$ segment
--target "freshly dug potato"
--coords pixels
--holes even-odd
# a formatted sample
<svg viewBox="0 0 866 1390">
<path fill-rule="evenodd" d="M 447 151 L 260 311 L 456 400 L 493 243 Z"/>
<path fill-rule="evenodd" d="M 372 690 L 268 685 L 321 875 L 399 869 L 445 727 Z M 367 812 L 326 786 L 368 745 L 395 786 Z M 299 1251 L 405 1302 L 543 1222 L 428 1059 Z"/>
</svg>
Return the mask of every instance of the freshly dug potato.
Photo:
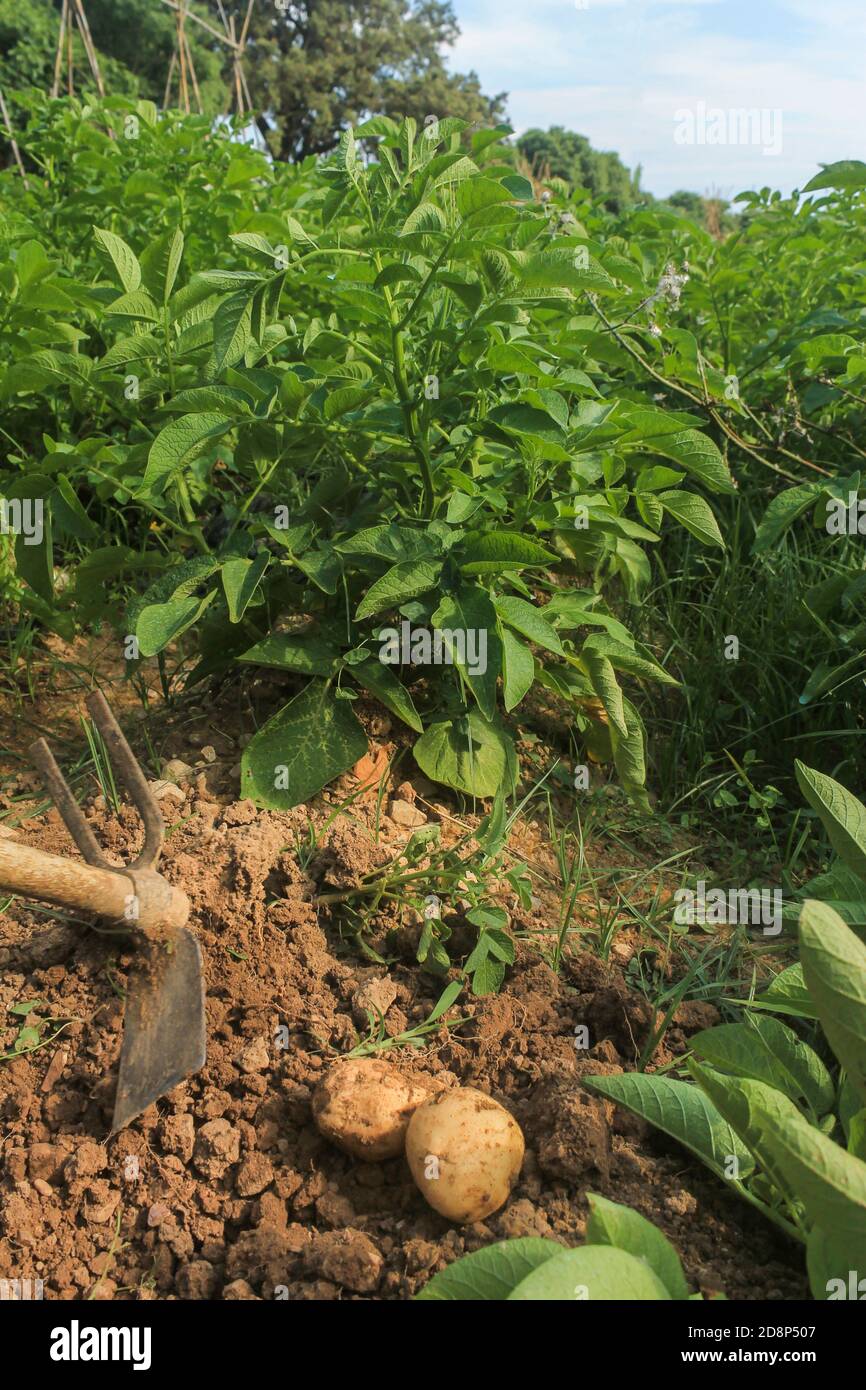
<svg viewBox="0 0 866 1390">
<path fill-rule="evenodd" d="M 385 1061 L 373 1059 L 344 1059 L 330 1067 L 314 1092 L 312 1107 L 316 1124 L 322 1134 L 352 1156 L 366 1161 L 379 1161 L 397 1156 L 403 1151 L 407 1127 L 413 1111 L 431 1096 L 438 1083 L 427 1077 L 409 1078 Z"/>
<path fill-rule="evenodd" d="M 417 1108 L 411 1118 L 406 1137 L 406 1153 L 414 1181 L 429 1204 L 442 1215 L 461 1224 L 482 1220 L 505 1204 L 522 1165 L 525 1147 L 522 1132 L 513 1117 L 499 1104 L 481 1091 L 466 1087 L 444 1091 Z"/>
</svg>

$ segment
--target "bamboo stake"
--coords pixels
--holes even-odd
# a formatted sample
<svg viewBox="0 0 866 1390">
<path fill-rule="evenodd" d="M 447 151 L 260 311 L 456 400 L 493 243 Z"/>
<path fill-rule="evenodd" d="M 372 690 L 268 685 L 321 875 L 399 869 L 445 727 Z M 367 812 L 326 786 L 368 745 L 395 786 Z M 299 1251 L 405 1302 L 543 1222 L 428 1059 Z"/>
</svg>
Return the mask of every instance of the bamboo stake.
<svg viewBox="0 0 866 1390">
<path fill-rule="evenodd" d="M 247 105 L 247 109 L 251 112 L 253 104 L 243 67 L 239 65 L 241 79 L 245 94 Z"/>
<path fill-rule="evenodd" d="M 238 113 L 242 115 L 244 110 L 243 95 L 240 80 L 240 71 L 238 51 L 235 30 L 235 19 L 233 14 L 230 20 L 231 37 L 235 52 L 233 65 L 234 73 L 234 79 Z"/>
<path fill-rule="evenodd" d="M 79 29 L 94 79 L 100 96 L 104 99 L 106 94 L 99 66 L 97 54 L 92 38 L 82 0 L 74 0 Z"/>
<path fill-rule="evenodd" d="M 8 136 L 16 163 L 24 183 L 24 187 L 29 191 L 29 184 L 17 142 L 12 132 L 11 122 L 2 89 L 0 89 L 0 107 Z"/>
<path fill-rule="evenodd" d="M 188 38 L 185 33 L 184 38 L 186 57 L 199 114 L 203 114 L 203 105 L 192 54 Z"/>
<path fill-rule="evenodd" d="M 207 22 L 198 16 L 195 12 L 190 10 L 186 12 L 186 17 L 194 21 L 209 32 L 211 35 L 221 42 L 228 42 L 227 38 Z M 180 7 L 174 0 L 163 0 L 161 1 L 177 12 Z"/>
<path fill-rule="evenodd" d="M 51 93 L 52 98 L 59 98 L 60 83 L 62 70 L 64 42 L 68 17 L 68 0 L 63 0 L 61 14 L 54 68 L 54 75 Z"/>
<path fill-rule="evenodd" d="M 172 80 L 176 64 L 176 51 L 172 51 L 166 83 L 163 101 L 163 107 L 167 108 L 169 104 Z"/>
<path fill-rule="evenodd" d="M 223 0 L 217 0 L 217 5 L 223 24 L 226 35 L 229 36 L 229 24 L 222 1 Z"/>
<path fill-rule="evenodd" d="M 181 4 L 178 6 L 177 23 L 177 47 L 180 75 L 180 104 L 188 115 L 190 108 L 186 66 L 185 15 L 185 0 L 181 0 Z"/>
<path fill-rule="evenodd" d="M 247 35 L 253 11 L 255 0 L 249 0 L 248 6 L 238 45 L 241 54 L 246 46 Z"/>
</svg>

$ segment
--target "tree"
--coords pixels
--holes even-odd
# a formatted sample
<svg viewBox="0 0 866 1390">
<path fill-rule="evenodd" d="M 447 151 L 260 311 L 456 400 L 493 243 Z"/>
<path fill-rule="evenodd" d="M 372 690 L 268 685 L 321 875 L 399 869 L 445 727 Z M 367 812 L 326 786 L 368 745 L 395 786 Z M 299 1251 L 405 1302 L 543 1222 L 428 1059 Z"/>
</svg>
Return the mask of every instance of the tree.
<svg viewBox="0 0 866 1390">
<path fill-rule="evenodd" d="M 85 8 L 107 93 L 143 97 L 162 103 L 176 32 L 173 12 L 157 0 L 85 0 Z M 60 0 L 0 0 L 0 85 L 12 92 L 35 86 L 43 91 L 51 90 L 60 20 Z M 187 23 L 187 32 L 206 113 L 214 114 L 221 109 L 226 91 L 225 51 L 193 22 Z M 73 53 L 76 88 L 83 91 L 93 85 L 87 60 L 77 29 L 73 25 Z M 62 92 L 66 90 L 64 56 Z"/>
<path fill-rule="evenodd" d="M 450 115 L 494 125 L 503 115 L 504 94 L 490 99 L 483 94 L 476 74 L 449 74 L 440 50 L 454 43 L 459 31 L 450 0 L 282 0 L 276 8 L 267 4 L 254 11 L 248 50 L 247 74 L 254 106 L 264 113 L 260 125 L 274 152 L 283 159 L 298 159 L 334 149 L 342 129 L 373 114 L 412 115 L 422 124 L 426 114 Z"/>
<path fill-rule="evenodd" d="M 586 137 L 562 127 L 553 127 L 546 131 L 531 128 L 517 141 L 519 151 L 531 166 L 534 174 L 539 178 L 554 177 L 563 179 L 573 186 L 585 188 L 611 211 L 618 211 L 640 197 L 639 175 L 633 175 L 613 152 L 595 151 Z"/>
<path fill-rule="evenodd" d="M 261 129 L 275 155 L 288 161 L 334 149 L 344 128 L 374 114 L 415 117 L 421 125 L 428 114 L 457 116 L 472 122 L 495 125 L 504 115 L 504 95 L 485 97 L 477 75 L 449 73 L 442 54 L 460 34 L 451 0 L 256 0 L 243 64 Z M 161 105 L 175 38 L 175 14 L 158 0 L 85 0 L 88 19 L 108 92 L 149 98 Z M 61 0 L 0 0 L 0 83 L 10 92 L 33 86 L 49 91 L 52 83 Z M 228 50 L 191 19 L 186 28 L 206 115 L 222 111 L 231 74 Z M 75 32 L 76 83 L 81 90 L 91 85 L 85 55 Z M 214 5 L 202 1 L 187 7 L 221 29 Z M 239 30 L 247 4 L 237 0 L 226 9 L 235 12 Z"/>
</svg>

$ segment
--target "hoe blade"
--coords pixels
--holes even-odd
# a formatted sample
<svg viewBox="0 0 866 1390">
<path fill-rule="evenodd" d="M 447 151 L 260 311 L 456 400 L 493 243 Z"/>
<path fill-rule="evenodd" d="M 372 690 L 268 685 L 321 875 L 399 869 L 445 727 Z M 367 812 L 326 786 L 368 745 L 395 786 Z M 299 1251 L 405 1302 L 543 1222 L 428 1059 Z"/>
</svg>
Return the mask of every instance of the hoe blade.
<svg viewBox="0 0 866 1390">
<path fill-rule="evenodd" d="M 111 1134 L 118 1132 L 156 1100 L 204 1065 L 206 1054 L 204 994 L 201 954 L 197 939 L 189 929 L 181 928 L 166 938 L 145 940 L 137 951 L 128 984 L 120 1067 Z"/>
</svg>

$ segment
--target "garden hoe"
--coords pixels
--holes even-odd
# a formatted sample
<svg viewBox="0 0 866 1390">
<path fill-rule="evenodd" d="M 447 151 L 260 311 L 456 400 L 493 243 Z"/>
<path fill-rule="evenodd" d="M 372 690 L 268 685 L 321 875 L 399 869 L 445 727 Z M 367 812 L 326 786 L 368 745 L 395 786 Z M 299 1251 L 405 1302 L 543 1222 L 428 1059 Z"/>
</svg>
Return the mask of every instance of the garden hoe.
<svg viewBox="0 0 866 1390">
<path fill-rule="evenodd" d="M 101 691 L 88 696 L 87 706 L 114 764 L 145 825 L 144 850 L 129 867 L 118 868 L 108 863 L 43 738 L 31 746 L 31 757 L 86 863 L 69 860 L 0 839 L 0 889 L 68 908 L 92 912 L 136 936 L 138 948 L 128 982 L 121 1058 L 112 1128 L 115 1134 L 158 1098 L 204 1065 L 206 1054 L 204 995 L 200 947 L 186 924 L 191 909 L 187 895 L 170 884 L 155 870 L 164 837 L 163 818 L 139 766 Z"/>
</svg>

